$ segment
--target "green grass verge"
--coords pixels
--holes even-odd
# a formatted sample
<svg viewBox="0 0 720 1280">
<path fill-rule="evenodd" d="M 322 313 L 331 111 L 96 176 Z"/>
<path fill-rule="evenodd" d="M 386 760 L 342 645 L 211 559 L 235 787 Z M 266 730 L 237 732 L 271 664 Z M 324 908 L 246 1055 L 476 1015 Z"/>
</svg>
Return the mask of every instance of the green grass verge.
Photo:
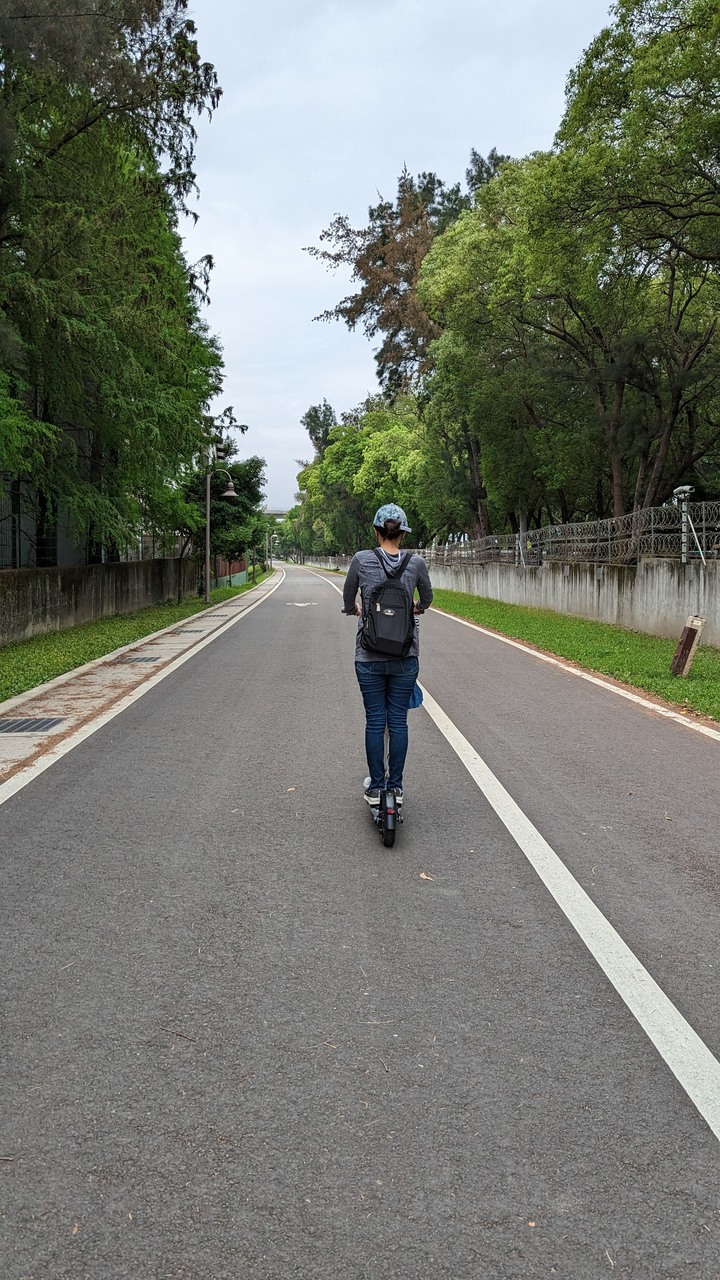
<svg viewBox="0 0 720 1280">
<path fill-rule="evenodd" d="M 0 702 L 24 692 L 82 665 L 203 611 L 207 607 L 200 597 L 188 597 L 180 604 L 164 603 L 132 613 L 86 624 L 70 629 L 36 637 L 0 648 Z M 211 607 L 251 589 L 254 583 L 239 587 L 220 587 L 211 591 Z M 270 575 L 257 572 L 258 583 Z"/>
<path fill-rule="evenodd" d="M 434 590 L 434 604 L 440 608 L 513 638 L 527 641 L 544 650 L 579 664 L 592 671 L 613 677 L 634 687 L 657 695 L 683 709 L 692 711 L 720 720 L 720 650 L 700 646 L 688 677 L 675 677 L 668 673 L 677 642 L 627 630 L 614 626 L 543 610 L 533 609 L 448 590 Z"/>
</svg>

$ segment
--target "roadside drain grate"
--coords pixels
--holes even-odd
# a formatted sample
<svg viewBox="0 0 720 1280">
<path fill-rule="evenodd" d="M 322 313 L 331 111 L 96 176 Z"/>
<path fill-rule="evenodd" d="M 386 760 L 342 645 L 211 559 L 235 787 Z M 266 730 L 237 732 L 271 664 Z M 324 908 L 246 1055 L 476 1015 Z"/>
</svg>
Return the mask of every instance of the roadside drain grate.
<svg viewBox="0 0 720 1280">
<path fill-rule="evenodd" d="M 64 722 L 65 717 L 44 717 L 40 718 L 26 718 L 0 719 L 0 733 L 8 734 L 25 733 L 36 733 L 45 732 Z"/>
<path fill-rule="evenodd" d="M 138 656 L 136 657 L 122 657 L 114 660 L 112 665 L 138 663 L 154 663 L 160 661 L 160 657 L 144 656 Z"/>
</svg>

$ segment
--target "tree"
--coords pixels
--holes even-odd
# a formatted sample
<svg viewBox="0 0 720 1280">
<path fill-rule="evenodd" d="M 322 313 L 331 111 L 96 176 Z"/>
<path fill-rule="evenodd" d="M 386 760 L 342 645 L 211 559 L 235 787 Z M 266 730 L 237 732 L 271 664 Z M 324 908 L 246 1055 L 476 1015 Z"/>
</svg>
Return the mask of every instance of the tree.
<svg viewBox="0 0 720 1280">
<path fill-rule="evenodd" d="M 315 405 L 310 407 L 301 419 L 301 423 L 308 432 L 316 454 L 322 456 L 329 440 L 330 433 L 337 424 L 334 411 L 327 401 L 323 399 L 322 405 Z"/>
<path fill-rule="evenodd" d="M 149 146 L 157 163 L 167 165 L 165 176 L 169 191 L 182 203 L 193 187 L 194 114 L 215 109 L 221 93 L 214 68 L 199 57 L 194 23 L 187 16 L 190 0 L 94 0 L 93 5 L 76 5 L 77 13 L 59 12 L 56 0 L 4 0 L 13 12 L 0 14 L 0 41 L 4 86 L 2 117 L 6 161 L 25 166 L 29 154 L 31 168 L 49 165 L 75 140 L 104 122 L 120 123 L 142 150 Z"/>
<path fill-rule="evenodd" d="M 355 412 L 343 416 L 343 420 L 331 433 L 323 455 L 304 467 L 299 475 L 300 505 L 288 518 L 292 523 L 281 535 L 307 554 L 351 552 L 366 546 L 374 514 L 378 507 L 389 501 L 399 502 L 408 515 L 414 544 L 423 545 L 430 535 L 421 499 L 427 477 L 423 454 L 422 430 L 416 400 L 409 395 L 396 399 L 392 406 L 379 397 L 371 398 Z"/>
<path fill-rule="evenodd" d="M 492 148 L 486 159 L 474 148 L 472 148 L 469 166 L 466 170 L 466 181 L 469 192 L 473 195 L 498 176 L 503 165 L 511 160 L 511 156 L 499 154 L 496 148 Z M 464 207 L 470 207 L 467 203 Z"/>
<path fill-rule="evenodd" d="M 717 324 L 720 253 L 720 105 L 720 11 L 715 0 L 616 0 L 612 23 L 595 40 L 569 80 L 567 108 L 553 149 L 515 162 L 493 151 L 485 160 L 473 150 L 466 177 L 471 196 L 443 186 L 433 174 L 401 175 L 397 199 L 371 208 L 368 227 L 354 231 L 344 217 L 336 219 L 313 252 L 330 266 L 348 267 L 358 288 L 327 314 L 382 340 L 376 359 L 390 417 L 400 387 L 416 391 L 416 426 L 396 457 L 397 429 L 389 427 L 384 438 L 367 436 L 367 412 L 342 439 L 334 489 L 328 471 L 312 466 L 304 479 L 315 528 L 339 536 L 329 494 L 349 520 L 353 501 L 377 491 L 381 473 L 411 488 L 408 499 L 433 535 L 470 534 L 613 514 L 663 503 L 680 482 L 717 493 L 720 473 L 720 337 Z"/>
<path fill-rule="evenodd" d="M 587 173 L 588 158 L 569 150 L 505 165 L 500 176 L 479 194 L 473 211 L 465 215 L 437 243 L 427 258 L 419 291 L 442 324 L 452 329 L 497 385 L 484 413 L 484 469 L 487 461 L 488 424 L 494 424 L 496 441 L 504 436 L 505 479 L 515 466 L 512 421 L 522 428 L 523 446 L 532 474 L 540 478 L 536 447 L 541 444 L 545 477 L 568 509 L 565 482 L 560 486 L 545 470 L 554 455 L 567 457 L 562 413 L 557 410 L 570 394 L 576 413 L 576 446 L 581 442 L 595 456 L 598 430 L 603 433 L 613 513 L 664 500 L 684 470 L 713 449 L 718 435 L 713 423 L 717 396 L 715 321 L 710 306 L 708 274 L 681 268 L 668 256 L 641 254 L 607 221 L 571 223 L 563 211 Z M 516 405 L 498 436 L 502 406 Z M 521 486 L 518 477 L 518 517 L 522 514 Z"/>
<path fill-rule="evenodd" d="M 198 315 L 202 274 L 183 261 L 176 214 L 192 184 L 193 114 L 216 105 L 218 91 L 212 68 L 200 62 L 184 0 L 103 0 L 80 9 L 75 21 L 60 19 L 56 5 L 40 0 L 26 22 L 20 5 L 0 19 L 3 95 L 0 113 L 0 356 L 6 404 L 0 429 L 7 483 L 20 476 L 34 485 L 39 520 L 48 529 L 62 517 L 87 544 L 91 560 L 135 537 L 142 517 L 154 521 L 167 505 L 167 485 L 179 479 L 205 441 L 206 403 L 220 389 L 220 351 Z M 22 421 L 23 449 L 17 449 L 17 422 Z"/>
<path fill-rule="evenodd" d="M 56 467 L 37 466 L 32 479 L 58 510 L 64 510 L 76 532 L 87 531 L 91 559 L 102 542 L 123 542 L 127 530 L 137 524 L 140 509 L 152 508 L 153 495 L 188 465 L 205 437 L 205 403 L 219 390 L 221 360 L 191 298 L 177 234 L 169 224 L 159 186 L 153 187 L 149 157 L 142 168 L 133 153 L 119 147 L 113 130 L 98 130 L 79 139 L 44 176 L 43 191 L 19 268 L 6 276 L 6 304 L 22 347 L 22 360 L 12 372 L 30 386 L 33 414 L 56 439 Z"/>
<path fill-rule="evenodd" d="M 249 548 L 259 545 L 256 540 L 263 517 L 259 509 L 263 494 L 265 464 L 264 459 L 254 456 L 242 461 L 229 460 L 224 468 L 231 476 L 237 495 L 237 499 L 225 499 L 221 496 L 227 488 L 227 477 L 219 470 L 211 475 L 210 534 L 211 557 L 219 557 L 230 562 L 242 559 Z M 183 531 L 191 535 L 194 558 L 200 563 L 205 559 L 205 472 L 204 468 L 187 477 L 183 489 L 183 499 L 194 513 L 191 521 L 186 521 Z M 262 538 L 264 544 L 264 524 Z"/>
<path fill-rule="evenodd" d="M 717 161 L 720 124 L 720 11 L 713 0 L 618 0 L 614 8 L 614 22 L 598 35 L 569 79 L 567 108 L 558 135 L 560 144 L 590 159 L 585 185 L 575 190 L 568 216 L 614 218 L 627 238 L 651 253 L 663 245 L 700 263 L 720 263 L 720 184 Z"/>
<path fill-rule="evenodd" d="M 320 236 L 321 246 L 306 249 L 330 269 L 347 268 L 360 288 L 316 319 L 340 319 L 352 330 L 360 324 L 368 338 L 383 337 L 375 356 L 379 383 L 390 394 L 398 394 L 431 367 L 431 344 L 441 331 L 423 305 L 416 288 L 422 263 L 435 237 L 449 227 L 472 202 L 472 195 L 462 193 L 459 183 L 449 188 L 433 172 L 424 172 L 414 179 L 405 168 L 399 178 L 395 201 L 382 200 L 368 211 L 368 226 L 355 230 L 345 215 L 338 216 Z M 492 151 L 486 163 L 473 151 L 468 176 L 479 185 L 493 174 L 504 158 Z"/>
</svg>

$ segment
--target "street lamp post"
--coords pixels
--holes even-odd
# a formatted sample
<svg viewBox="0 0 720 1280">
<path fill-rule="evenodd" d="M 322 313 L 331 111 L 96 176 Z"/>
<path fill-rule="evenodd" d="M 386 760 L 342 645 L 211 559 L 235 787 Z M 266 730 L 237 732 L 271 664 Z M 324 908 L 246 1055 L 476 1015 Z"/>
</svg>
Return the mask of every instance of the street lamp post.
<svg viewBox="0 0 720 1280">
<path fill-rule="evenodd" d="M 272 555 L 272 544 L 279 541 L 279 537 L 277 534 L 269 535 L 269 530 L 266 526 L 265 541 L 265 559 L 266 567 L 270 568 L 272 565 L 271 559 Z"/>
<path fill-rule="evenodd" d="M 225 499 L 237 499 L 238 496 L 230 473 L 223 468 L 213 467 L 208 457 L 206 468 L 205 508 L 205 584 L 204 599 L 206 604 L 210 604 L 210 509 L 211 487 L 211 475 L 221 473 L 228 477 L 228 485 L 221 497 Z"/>
</svg>

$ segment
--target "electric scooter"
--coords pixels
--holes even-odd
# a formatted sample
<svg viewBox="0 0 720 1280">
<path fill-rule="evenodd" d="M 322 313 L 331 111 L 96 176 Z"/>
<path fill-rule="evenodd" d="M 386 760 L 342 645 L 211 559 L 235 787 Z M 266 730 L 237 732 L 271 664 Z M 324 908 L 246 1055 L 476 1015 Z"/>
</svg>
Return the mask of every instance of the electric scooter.
<svg viewBox="0 0 720 1280">
<path fill-rule="evenodd" d="M 379 805 L 371 808 L 373 819 L 379 829 L 384 847 L 390 847 L 394 845 L 396 829 L 403 821 L 402 806 L 397 804 L 395 789 L 386 787 L 380 790 Z M 385 734 L 385 772 L 386 778 L 388 765 L 387 761 L 389 744 L 389 735 L 386 727 Z M 370 778 L 366 777 L 365 786 L 369 786 Z"/>
</svg>

